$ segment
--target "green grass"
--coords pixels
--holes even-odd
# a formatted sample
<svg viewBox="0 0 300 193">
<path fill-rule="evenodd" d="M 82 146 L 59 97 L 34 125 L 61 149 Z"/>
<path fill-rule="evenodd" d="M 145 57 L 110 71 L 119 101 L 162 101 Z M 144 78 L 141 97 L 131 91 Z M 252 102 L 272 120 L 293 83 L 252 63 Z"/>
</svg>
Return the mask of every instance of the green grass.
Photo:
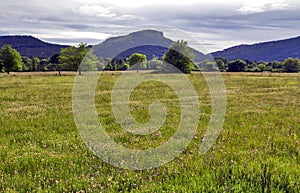
<svg viewBox="0 0 300 193">
<path fill-rule="evenodd" d="M 158 168 L 141 171 L 134 171 L 119 169 L 103 162 L 89 151 L 80 137 L 75 125 L 72 110 L 72 88 L 74 79 L 73 75 L 60 76 L 48 75 L 24 75 L 12 76 L 0 75 L 0 192 L 77 192 L 81 191 L 90 192 L 300 192 L 300 75 L 276 74 L 269 75 L 257 74 L 230 74 L 224 73 L 224 78 L 227 91 L 227 112 L 224 127 L 216 143 L 208 153 L 202 156 L 198 154 L 200 143 L 208 125 L 210 110 L 210 101 L 207 87 L 202 77 L 196 74 L 188 75 L 199 94 L 199 102 L 201 106 L 201 115 L 197 133 L 192 142 L 182 154 L 167 164 Z M 124 131 L 115 121 L 110 104 L 110 96 L 114 83 L 120 75 L 106 73 L 99 83 L 96 98 L 96 105 L 100 122 L 104 125 L 107 132 L 115 141 L 127 147 L 135 149 L 144 149 L 156 147 L 162 144 L 175 133 L 180 117 L 180 113 L 177 95 L 167 86 L 155 81 L 139 85 L 132 94 L 130 107 L 133 115 L 137 121 L 142 122 L 149 120 L 148 107 L 154 100 L 159 99 L 163 101 L 168 111 L 167 119 L 162 129 L 148 136 L 137 136 Z"/>
</svg>

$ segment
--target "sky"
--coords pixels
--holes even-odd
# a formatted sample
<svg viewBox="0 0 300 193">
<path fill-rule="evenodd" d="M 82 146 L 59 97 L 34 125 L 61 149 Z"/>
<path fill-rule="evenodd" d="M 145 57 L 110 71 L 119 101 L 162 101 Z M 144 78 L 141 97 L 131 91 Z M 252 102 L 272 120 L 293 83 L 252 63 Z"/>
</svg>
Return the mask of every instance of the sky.
<svg viewBox="0 0 300 193">
<path fill-rule="evenodd" d="M 145 25 L 160 26 L 167 26 L 171 28 L 182 30 L 194 38 L 207 50 L 211 52 L 224 49 L 235 45 L 244 44 L 251 44 L 265 41 L 285 39 L 300 36 L 300 1 L 296 0 L 201 0 L 153 0 L 149 1 L 135 0 L 53 0 L 49 1 L 35 0 L 7 0 L 5 1 L 0 1 L 0 35 L 31 35 L 48 42 L 69 45 L 75 45 L 81 42 L 92 44 L 96 44 L 100 43 L 117 32 L 127 28 L 134 27 L 141 30 Z"/>
</svg>

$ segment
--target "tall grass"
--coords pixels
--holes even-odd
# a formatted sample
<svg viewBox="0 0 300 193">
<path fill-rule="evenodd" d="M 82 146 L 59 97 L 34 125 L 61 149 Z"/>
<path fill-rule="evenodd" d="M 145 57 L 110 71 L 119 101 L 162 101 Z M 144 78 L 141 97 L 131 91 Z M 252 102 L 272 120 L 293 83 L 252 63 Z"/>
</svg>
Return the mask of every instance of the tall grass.
<svg viewBox="0 0 300 193">
<path fill-rule="evenodd" d="M 201 115 L 197 133 L 192 142 L 185 151 L 172 161 L 165 165 L 151 170 L 137 171 L 124 170 L 108 165 L 91 153 L 80 138 L 73 119 L 71 99 L 74 75 L 59 76 L 49 75 L 36 75 L 0 76 L 0 192 L 7 192 L 158 192 L 300 192 L 300 89 L 300 74 L 291 76 L 287 75 L 239 74 L 224 73 L 224 77 L 228 100 L 226 119 L 223 130 L 213 148 L 205 155 L 198 155 L 198 149 L 209 122 L 210 106 L 210 100 L 207 87 L 202 77 L 197 74 L 188 75 L 199 94 L 199 102 L 201 106 Z M 99 82 L 96 99 L 96 105 L 100 122 L 104 125 L 107 132 L 116 142 L 133 149 L 144 149 L 156 147 L 164 143 L 176 130 L 180 116 L 177 96 L 169 87 L 157 82 L 151 82 L 139 85 L 132 94 L 130 107 L 136 120 L 141 122 L 149 120 L 148 107 L 155 99 L 163 100 L 168 111 L 168 117 L 162 129 L 148 136 L 137 136 L 123 131 L 121 127 L 115 122 L 110 103 L 110 96 L 114 83 L 120 75 L 105 73 Z"/>
</svg>

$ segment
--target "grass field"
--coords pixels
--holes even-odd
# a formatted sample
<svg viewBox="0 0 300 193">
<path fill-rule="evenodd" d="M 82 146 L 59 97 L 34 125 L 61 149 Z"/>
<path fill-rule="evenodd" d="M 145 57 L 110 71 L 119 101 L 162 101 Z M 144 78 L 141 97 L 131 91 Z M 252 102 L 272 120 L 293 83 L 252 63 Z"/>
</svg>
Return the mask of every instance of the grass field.
<svg viewBox="0 0 300 193">
<path fill-rule="evenodd" d="M 135 171 L 119 169 L 103 162 L 89 151 L 80 137 L 75 124 L 72 111 L 72 93 L 74 74 L 67 73 L 63 76 L 56 76 L 52 74 L 19 74 L 15 76 L 0 75 L 0 192 L 300 192 L 300 74 L 245 74 L 223 73 L 227 92 L 227 108 L 226 119 L 222 132 L 213 148 L 205 155 L 198 155 L 198 149 L 209 122 L 210 104 L 208 89 L 202 77 L 197 74 L 188 75 L 199 94 L 199 102 L 201 106 L 201 115 L 197 133 L 188 148 L 177 158 L 165 165 L 158 168 L 141 171 Z M 176 94 L 167 86 L 157 82 L 151 82 L 138 86 L 131 96 L 131 108 L 133 116 L 140 122 L 144 122 L 150 119 L 147 109 L 154 100 L 168 98 L 164 101 L 168 112 L 167 120 L 160 130 L 148 136 L 137 136 L 125 132 L 115 123 L 110 104 L 110 97 L 113 86 L 119 75 L 115 73 L 105 73 L 99 82 L 96 99 L 96 105 L 100 122 L 104 124 L 107 132 L 115 141 L 125 146 L 135 149 L 145 149 L 159 146 L 172 136 L 177 127 L 180 115 Z"/>
</svg>

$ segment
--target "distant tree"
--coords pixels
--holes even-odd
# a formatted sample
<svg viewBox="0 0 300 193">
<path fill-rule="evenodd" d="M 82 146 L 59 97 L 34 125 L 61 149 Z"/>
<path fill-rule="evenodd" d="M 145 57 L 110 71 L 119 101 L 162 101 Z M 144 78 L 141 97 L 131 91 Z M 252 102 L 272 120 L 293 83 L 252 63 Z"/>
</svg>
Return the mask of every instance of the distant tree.
<svg viewBox="0 0 300 193">
<path fill-rule="evenodd" d="M 170 64 L 175 66 L 176 67 L 184 73 L 190 73 L 193 69 L 194 71 L 194 64 L 193 62 L 195 58 L 195 56 L 191 48 L 189 47 L 188 46 L 186 41 L 181 40 L 175 42 L 171 45 L 166 53 L 163 57 L 163 61 Z"/>
<path fill-rule="evenodd" d="M 119 70 L 128 70 L 130 68 L 130 64 L 128 62 L 128 58 L 127 60 L 125 59 L 113 59 L 111 62 L 112 70 L 118 71 Z M 146 68 L 143 65 L 142 69 Z"/>
<path fill-rule="evenodd" d="M 295 58 L 290 58 L 286 59 L 283 63 L 284 72 L 289 72 L 294 73 L 299 72 L 300 68 L 300 62 L 298 58 L 294 59 Z"/>
<path fill-rule="evenodd" d="M 229 62 L 228 67 L 228 72 L 243 72 L 245 71 L 246 63 L 245 61 L 239 59 L 234 61 Z"/>
<path fill-rule="evenodd" d="M 22 71 L 32 71 L 32 62 L 31 58 L 25 56 L 23 57 L 22 58 L 22 63 L 23 63 L 22 67 Z"/>
<path fill-rule="evenodd" d="M 102 70 L 112 71 L 113 69 L 112 63 L 112 59 L 110 58 L 105 58 L 104 61 L 104 69 Z"/>
<path fill-rule="evenodd" d="M 128 64 L 124 59 L 124 62 L 123 60 L 119 70 L 129 70 L 130 68 L 129 62 Z"/>
<path fill-rule="evenodd" d="M 224 61 L 220 59 L 217 59 L 215 60 L 218 67 L 220 71 L 225 71 L 226 70 Z"/>
<path fill-rule="evenodd" d="M 132 67 L 134 66 L 134 69 L 145 69 L 147 68 L 147 60 L 146 55 L 138 53 L 134 53 L 129 57 L 128 61 L 131 68 L 133 69 Z"/>
<path fill-rule="evenodd" d="M 283 63 L 279 61 L 272 61 L 274 62 L 269 62 L 267 66 L 267 67 L 271 67 L 272 68 L 272 72 L 282 72 L 283 70 Z"/>
<path fill-rule="evenodd" d="M 61 75 L 61 64 L 59 62 L 59 58 L 60 54 L 58 53 L 56 54 L 55 54 L 50 58 L 50 62 L 49 66 L 50 70 L 58 71 L 58 75 Z"/>
<path fill-rule="evenodd" d="M 273 72 L 273 68 L 271 66 L 267 66 L 265 70 L 271 72 Z"/>
<path fill-rule="evenodd" d="M 226 58 L 221 57 L 218 57 L 214 58 L 216 62 L 218 60 L 222 60 L 225 66 L 227 66 L 229 62 L 230 61 Z"/>
<path fill-rule="evenodd" d="M 33 70 L 31 71 L 38 71 L 39 70 L 40 60 L 40 59 L 35 57 L 33 58 L 32 59 L 32 68 Z"/>
<path fill-rule="evenodd" d="M 256 66 L 260 69 L 261 72 L 266 70 L 267 68 L 265 63 L 260 63 Z"/>
<path fill-rule="evenodd" d="M 0 73 L 4 72 L 3 71 L 4 63 L 3 65 L 3 61 L 0 57 Z"/>
<path fill-rule="evenodd" d="M 96 67 L 97 67 L 98 71 L 104 70 L 105 66 L 107 65 L 105 59 L 101 57 L 97 60 L 99 60 Z"/>
<path fill-rule="evenodd" d="M 50 63 L 53 64 L 59 64 L 59 54 L 58 53 L 54 55 L 50 58 Z"/>
<path fill-rule="evenodd" d="M 247 72 L 258 72 L 261 70 L 257 67 L 257 63 L 255 62 L 249 62 L 247 63 L 246 61 L 246 65 L 245 70 Z"/>
<path fill-rule="evenodd" d="M 11 47 L 11 45 L 4 45 L 0 51 L 0 59 L 6 73 L 7 71 L 8 75 L 10 72 L 15 71 L 21 71 L 22 69 L 22 59 L 20 53 L 16 50 Z"/>
<path fill-rule="evenodd" d="M 274 61 L 270 63 L 270 67 L 271 65 L 273 69 L 283 69 L 283 63 L 279 61 Z"/>
<path fill-rule="evenodd" d="M 197 62 L 197 66 L 198 66 L 200 71 L 205 72 L 209 72 L 218 71 L 218 67 L 216 62 L 214 61 L 209 60 L 205 60 L 205 61 L 198 63 Z"/>
<path fill-rule="evenodd" d="M 98 57 L 94 55 L 93 50 L 89 50 L 86 54 L 81 63 L 81 65 L 80 65 L 78 70 L 81 72 L 82 71 L 96 71 L 97 69 L 97 65 L 99 62 Z"/>
<path fill-rule="evenodd" d="M 152 60 L 148 61 L 147 65 L 148 67 L 148 69 L 155 70 L 160 70 L 160 69 L 162 66 L 163 62 L 158 59 L 158 57 L 154 57 Z"/>
<path fill-rule="evenodd" d="M 78 69 L 78 68 L 85 56 L 88 52 L 88 48 L 86 44 L 82 43 L 77 46 L 78 47 L 73 46 L 66 48 L 62 49 L 60 53 L 59 60 L 60 64 L 61 64 L 63 69 L 65 70 L 76 71 L 78 70 L 80 75 L 81 75 L 81 69 Z"/>
<path fill-rule="evenodd" d="M 43 58 L 42 60 L 41 58 L 38 68 L 39 71 L 48 71 L 48 69 L 50 62 L 50 58 Z"/>
</svg>

